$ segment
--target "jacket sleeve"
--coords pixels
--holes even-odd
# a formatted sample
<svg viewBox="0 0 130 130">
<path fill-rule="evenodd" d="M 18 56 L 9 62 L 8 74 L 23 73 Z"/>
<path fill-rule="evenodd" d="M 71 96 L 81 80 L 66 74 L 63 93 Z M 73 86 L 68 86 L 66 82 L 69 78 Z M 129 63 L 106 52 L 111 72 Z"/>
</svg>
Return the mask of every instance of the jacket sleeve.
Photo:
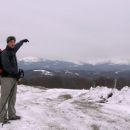
<svg viewBox="0 0 130 130">
<path fill-rule="evenodd" d="M 17 74 L 16 70 L 15 70 L 12 66 L 9 59 L 9 54 L 6 52 L 2 52 L 1 57 L 2 64 L 3 68 L 7 73 L 12 74 Z"/>
<path fill-rule="evenodd" d="M 14 52 L 16 53 L 23 44 L 23 42 L 19 41 L 21 42 L 16 43 L 16 44 L 14 48 Z"/>
</svg>

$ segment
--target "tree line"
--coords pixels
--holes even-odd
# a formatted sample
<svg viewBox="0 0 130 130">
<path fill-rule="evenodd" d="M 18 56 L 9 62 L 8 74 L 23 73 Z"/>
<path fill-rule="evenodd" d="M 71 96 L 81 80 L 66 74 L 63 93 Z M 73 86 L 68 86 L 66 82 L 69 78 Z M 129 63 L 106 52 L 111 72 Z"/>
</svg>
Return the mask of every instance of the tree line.
<svg viewBox="0 0 130 130">
<path fill-rule="evenodd" d="M 102 86 L 106 86 L 110 88 L 112 88 L 117 87 L 115 88 L 120 89 L 125 86 L 130 86 L 130 81 L 129 79 L 121 78 L 116 79 L 112 77 L 103 77 L 103 76 L 96 78 L 90 78 L 92 79 L 83 77 L 63 76 L 44 76 L 42 77 L 37 77 L 29 79 L 24 78 L 20 83 L 21 84 L 32 86 L 42 86 L 48 88 L 58 88 L 75 89 L 89 89 L 91 87 Z M 116 86 L 115 84 L 116 82 Z"/>
</svg>

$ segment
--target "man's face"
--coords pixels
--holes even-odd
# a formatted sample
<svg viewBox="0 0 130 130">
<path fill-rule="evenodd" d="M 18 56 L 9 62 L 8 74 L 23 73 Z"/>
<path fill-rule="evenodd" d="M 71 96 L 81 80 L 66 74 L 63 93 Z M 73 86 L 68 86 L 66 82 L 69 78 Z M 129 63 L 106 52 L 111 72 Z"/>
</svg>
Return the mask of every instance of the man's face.
<svg viewBox="0 0 130 130">
<path fill-rule="evenodd" d="M 8 46 L 11 48 L 14 48 L 16 43 L 16 41 L 15 40 L 11 40 L 8 42 Z"/>
</svg>

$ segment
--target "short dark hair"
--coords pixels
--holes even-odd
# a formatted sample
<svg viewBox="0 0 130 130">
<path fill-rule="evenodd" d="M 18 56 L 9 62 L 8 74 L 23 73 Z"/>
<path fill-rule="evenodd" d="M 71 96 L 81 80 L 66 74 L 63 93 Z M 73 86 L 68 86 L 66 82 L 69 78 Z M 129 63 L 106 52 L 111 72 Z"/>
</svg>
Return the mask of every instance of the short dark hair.
<svg viewBox="0 0 130 130">
<path fill-rule="evenodd" d="M 7 41 L 6 39 L 7 43 L 12 40 L 16 41 L 16 38 L 14 36 L 11 36 L 7 37 Z"/>
</svg>

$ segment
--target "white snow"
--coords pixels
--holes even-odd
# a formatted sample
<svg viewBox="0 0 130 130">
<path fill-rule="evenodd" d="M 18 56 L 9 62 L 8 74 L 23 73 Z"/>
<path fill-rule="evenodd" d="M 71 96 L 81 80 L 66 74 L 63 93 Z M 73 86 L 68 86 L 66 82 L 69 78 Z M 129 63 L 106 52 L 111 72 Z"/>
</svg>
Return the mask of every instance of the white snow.
<svg viewBox="0 0 130 130">
<path fill-rule="evenodd" d="M 17 114 L 22 116 L 22 119 L 18 121 L 12 121 L 11 124 L 7 124 L 2 127 L 0 125 L 0 130 L 15 130 L 13 129 L 20 130 L 130 130 L 130 93 L 130 88 L 125 87 L 120 91 L 111 89 L 106 87 L 102 87 L 92 88 L 89 90 L 79 90 L 57 89 L 42 89 L 34 88 L 29 86 L 19 85 L 18 87 L 17 102 L 16 106 Z M 109 93 L 113 93 L 112 97 L 108 98 Z M 98 103 L 103 100 L 108 102 L 102 103 Z"/>
<path fill-rule="evenodd" d="M 101 87 L 97 86 L 99 87 L 93 88 L 91 87 L 89 91 L 86 93 L 82 94 L 77 97 L 79 100 L 85 99 L 85 100 L 93 102 L 97 102 L 103 100 L 103 99 L 107 99 L 107 98 L 110 93 L 112 93 L 112 89 L 110 88 L 105 87 Z"/>
<path fill-rule="evenodd" d="M 42 72 L 43 75 L 53 76 L 54 74 L 53 73 L 46 70 L 34 70 L 32 71 L 38 72 Z"/>
</svg>

